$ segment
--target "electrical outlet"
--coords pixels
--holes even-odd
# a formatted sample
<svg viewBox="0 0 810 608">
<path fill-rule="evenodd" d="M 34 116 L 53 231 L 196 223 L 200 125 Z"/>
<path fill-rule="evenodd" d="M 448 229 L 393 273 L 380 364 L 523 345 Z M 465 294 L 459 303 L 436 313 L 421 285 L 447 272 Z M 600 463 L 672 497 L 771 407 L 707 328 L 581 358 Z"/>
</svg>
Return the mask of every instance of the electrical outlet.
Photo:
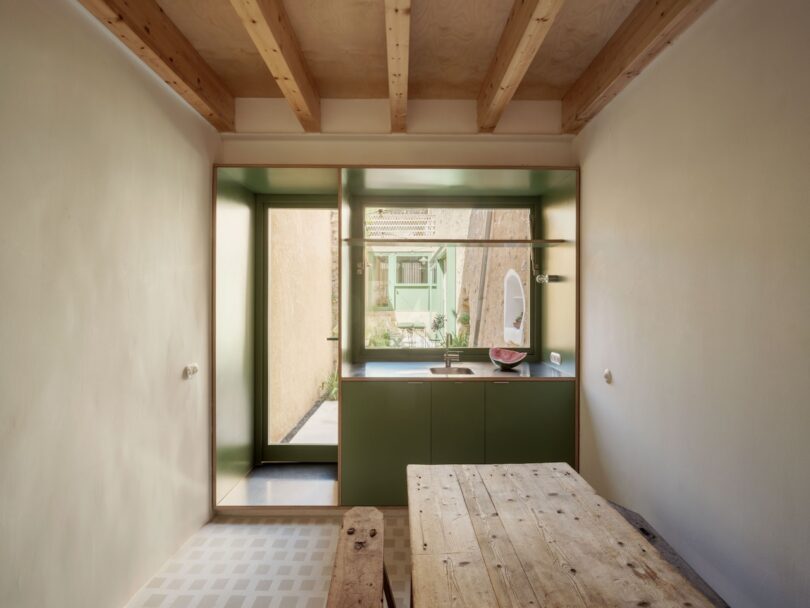
<svg viewBox="0 0 810 608">
<path fill-rule="evenodd" d="M 559 353 L 551 351 L 550 355 L 550 359 L 551 363 L 557 365 L 561 365 L 561 356 Z"/>
</svg>

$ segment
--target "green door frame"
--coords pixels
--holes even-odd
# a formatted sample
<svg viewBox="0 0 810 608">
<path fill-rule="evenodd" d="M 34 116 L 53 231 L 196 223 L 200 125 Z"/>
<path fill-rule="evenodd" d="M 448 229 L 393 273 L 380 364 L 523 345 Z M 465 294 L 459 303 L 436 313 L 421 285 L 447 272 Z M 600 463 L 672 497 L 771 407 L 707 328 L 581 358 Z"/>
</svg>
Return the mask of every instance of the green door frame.
<svg viewBox="0 0 810 608">
<path fill-rule="evenodd" d="M 254 357 L 256 368 L 260 372 L 255 374 L 254 399 L 255 408 L 254 415 L 254 464 L 273 462 L 301 462 L 338 463 L 338 445 L 274 444 L 269 444 L 268 413 L 268 376 L 267 372 L 268 350 L 267 314 L 268 306 L 267 296 L 268 278 L 267 258 L 268 254 L 267 221 L 269 208 L 338 209 L 338 195 L 256 195 L 255 256 L 255 321 L 254 325 L 256 334 Z"/>
</svg>

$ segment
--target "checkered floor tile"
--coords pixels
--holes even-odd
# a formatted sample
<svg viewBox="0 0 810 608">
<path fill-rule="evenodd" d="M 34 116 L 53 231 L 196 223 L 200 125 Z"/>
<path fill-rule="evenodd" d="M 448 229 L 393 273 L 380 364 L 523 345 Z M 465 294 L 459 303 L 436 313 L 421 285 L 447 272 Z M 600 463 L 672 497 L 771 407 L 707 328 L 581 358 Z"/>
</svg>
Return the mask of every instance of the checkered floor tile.
<svg viewBox="0 0 810 608">
<path fill-rule="evenodd" d="M 309 517 L 219 517 L 201 529 L 128 604 L 128 608 L 322 608 L 326 601 L 340 524 L 340 517 L 327 516 Z M 385 560 L 398 608 L 409 608 L 410 582 L 410 553 L 407 512 L 403 510 L 385 512 Z"/>
</svg>

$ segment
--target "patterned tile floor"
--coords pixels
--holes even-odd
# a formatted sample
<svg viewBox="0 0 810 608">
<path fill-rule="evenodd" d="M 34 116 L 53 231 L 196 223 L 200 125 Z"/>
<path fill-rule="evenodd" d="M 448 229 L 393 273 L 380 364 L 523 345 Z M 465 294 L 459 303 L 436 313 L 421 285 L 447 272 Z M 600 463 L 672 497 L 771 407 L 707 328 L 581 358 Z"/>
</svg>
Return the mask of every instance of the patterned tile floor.
<svg viewBox="0 0 810 608">
<path fill-rule="evenodd" d="M 334 516 L 219 517 L 196 533 L 132 599 L 126 608 L 322 608 L 326 603 L 341 517 Z M 407 509 L 385 509 L 385 560 L 398 608 L 410 608 L 410 550 Z M 675 566 L 718 607 L 728 606 L 640 515 L 614 504 L 625 518 L 661 552 L 662 556 Z"/>
<path fill-rule="evenodd" d="M 127 608 L 322 608 L 326 601 L 340 524 L 340 516 L 219 517 L 201 529 L 164 566 L 129 603 Z M 407 509 L 385 510 L 385 560 L 398 608 L 409 608 L 410 582 L 410 554 Z"/>
</svg>

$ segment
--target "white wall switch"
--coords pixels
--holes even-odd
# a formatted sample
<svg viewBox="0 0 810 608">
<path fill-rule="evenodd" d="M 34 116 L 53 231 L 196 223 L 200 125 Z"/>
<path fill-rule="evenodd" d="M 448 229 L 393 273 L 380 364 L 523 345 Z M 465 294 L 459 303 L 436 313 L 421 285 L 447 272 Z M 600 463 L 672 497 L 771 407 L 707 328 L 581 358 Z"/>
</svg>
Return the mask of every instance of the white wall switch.
<svg viewBox="0 0 810 608">
<path fill-rule="evenodd" d="M 561 356 L 559 353 L 551 351 L 550 356 L 550 360 L 552 364 L 559 365 L 561 364 Z"/>
</svg>

